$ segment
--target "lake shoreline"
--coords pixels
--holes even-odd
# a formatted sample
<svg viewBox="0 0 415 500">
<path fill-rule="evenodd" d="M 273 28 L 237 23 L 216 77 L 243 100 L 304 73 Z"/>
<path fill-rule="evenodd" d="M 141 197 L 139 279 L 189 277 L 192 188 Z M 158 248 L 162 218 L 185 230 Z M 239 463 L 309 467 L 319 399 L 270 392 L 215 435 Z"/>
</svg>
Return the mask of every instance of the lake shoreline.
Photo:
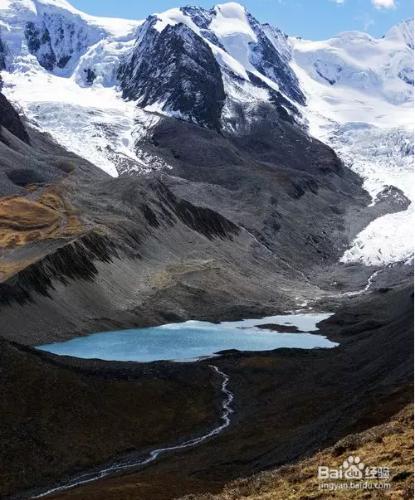
<svg viewBox="0 0 415 500">
<path fill-rule="evenodd" d="M 318 324 L 331 317 L 332 313 L 300 313 L 264 317 L 231 322 L 212 323 L 197 321 L 189 321 L 182 323 L 172 323 L 150 328 L 97 333 L 63 342 L 37 346 L 38 350 L 49 352 L 56 355 L 109 361 L 145 363 L 162 361 L 179 362 L 197 362 L 219 356 L 227 352 L 254 352 L 271 351 L 282 348 L 300 348 L 304 349 L 325 348 L 335 348 L 338 344 L 330 341 L 324 336 L 319 334 Z M 276 333 L 275 327 L 265 328 L 271 324 L 284 323 Z M 293 334 L 287 331 L 295 329 Z"/>
</svg>

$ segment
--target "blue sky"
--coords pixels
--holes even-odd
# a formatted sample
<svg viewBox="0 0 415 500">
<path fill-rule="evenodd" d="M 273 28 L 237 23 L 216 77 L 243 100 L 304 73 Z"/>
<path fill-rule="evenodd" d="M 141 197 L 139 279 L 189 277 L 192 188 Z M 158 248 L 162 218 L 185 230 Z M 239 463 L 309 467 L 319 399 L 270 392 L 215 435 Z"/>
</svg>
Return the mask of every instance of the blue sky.
<svg viewBox="0 0 415 500">
<path fill-rule="evenodd" d="M 239 2 L 243 4 L 261 21 L 272 23 L 290 35 L 296 35 L 311 39 L 320 39 L 327 38 L 342 31 L 357 30 L 367 31 L 375 36 L 381 36 L 395 23 L 413 16 L 413 0 L 243 0 Z M 169 8 L 184 5 L 200 5 L 208 8 L 217 3 L 224 3 L 224 1 L 206 0 L 68 0 L 76 7 L 90 14 L 96 15 L 142 19 L 151 13 L 164 11 Z"/>
</svg>

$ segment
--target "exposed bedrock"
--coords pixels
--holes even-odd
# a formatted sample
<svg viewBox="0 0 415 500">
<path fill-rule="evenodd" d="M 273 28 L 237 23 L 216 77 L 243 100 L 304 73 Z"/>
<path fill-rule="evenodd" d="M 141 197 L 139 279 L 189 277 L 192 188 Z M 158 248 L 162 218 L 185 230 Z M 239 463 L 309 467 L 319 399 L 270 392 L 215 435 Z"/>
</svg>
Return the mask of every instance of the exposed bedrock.
<svg viewBox="0 0 415 500">
<path fill-rule="evenodd" d="M 2 133 L 3 127 L 8 130 L 14 135 L 20 139 L 25 142 L 29 142 L 29 138 L 24 126 L 21 121 L 16 111 L 7 100 L 0 92 L 0 141 L 7 144 L 7 139 Z M 2 81 L 0 75 L 0 90 L 1 90 Z M 1 69 L 1 60 L 0 63 L 0 71 Z"/>
<path fill-rule="evenodd" d="M 157 19 L 150 17 L 139 30 L 138 38 L 140 42 L 125 63 L 121 65 L 118 74 L 124 98 L 138 100 L 138 105 L 144 108 L 152 105 L 161 110 L 213 129 L 220 129 L 221 112 L 226 97 L 220 68 L 208 44 L 188 27 L 181 23 L 174 26 L 168 26 L 160 33 L 153 27 Z"/>
</svg>

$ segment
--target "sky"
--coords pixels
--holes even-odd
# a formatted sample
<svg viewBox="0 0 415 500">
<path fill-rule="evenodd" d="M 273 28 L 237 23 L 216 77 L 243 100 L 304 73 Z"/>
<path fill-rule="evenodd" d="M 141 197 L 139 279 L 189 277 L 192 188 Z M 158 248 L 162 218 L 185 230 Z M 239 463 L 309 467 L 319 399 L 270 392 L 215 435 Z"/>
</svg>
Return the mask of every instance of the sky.
<svg viewBox="0 0 415 500">
<path fill-rule="evenodd" d="M 290 35 L 316 40 L 328 38 L 340 32 L 353 30 L 366 31 L 375 36 L 381 36 L 393 25 L 405 19 L 413 17 L 413 0 L 239 0 L 259 21 L 272 23 Z M 94 15 L 138 19 L 142 19 L 155 12 L 161 12 L 170 8 L 187 5 L 197 5 L 209 8 L 216 3 L 224 3 L 224 0 L 78 0 L 69 0 L 72 5 L 85 12 Z"/>
</svg>

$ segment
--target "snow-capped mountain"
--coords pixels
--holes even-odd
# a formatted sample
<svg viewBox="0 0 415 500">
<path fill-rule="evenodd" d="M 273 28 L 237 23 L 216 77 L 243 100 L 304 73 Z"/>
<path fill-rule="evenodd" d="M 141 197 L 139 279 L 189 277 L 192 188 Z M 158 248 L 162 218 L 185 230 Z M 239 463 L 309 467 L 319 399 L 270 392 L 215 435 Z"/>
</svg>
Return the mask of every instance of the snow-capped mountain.
<svg viewBox="0 0 415 500">
<path fill-rule="evenodd" d="M 231 135 L 246 135 L 254 124 L 264 120 L 271 124 L 283 120 L 308 129 L 310 134 L 331 145 L 347 164 L 364 178 L 366 188 L 375 200 L 389 186 L 396 186 L 412 199 L 408 188 L 412 162 L 413 42 L 413 21 L 408 21 L 394 27 L 383 38 L 377 39 L 365 33 L 349 32 L 329 40 L 317 42 L 288 37 L 275 27 L 260 23 L 239 4 L 231 2 L 208 9 L 189 7 L 172 9 L 137 22 L 93 17 L 80 12 L 64 0 L 0 0 L 0 69 L 4 69 L 4 92 L 34 124 L 50 133 L 58 142 L 94 163 L 112 175 L 142 173 L 157 169 L 168 169 L 172 166 L 154 151 L 142 146 L 165 115 Z M 356 239 L 355 244 L 344 256 L 345 261 L 358 260 L 370 265 L 405 259 L 413 252 L 405 234 L 410 211 L 386 216 L 374 222 Z"/>
<path fill-rule="evenodd" d="M 2 38 L 7 44 L 9 64 L 13 63 L 15 57 L 27 52 L 33 54 L 44 68 L 62 75 L 70 74 L 81 56 L 89 47 L 106 38 L 127 38 L 133 34 L 140 22 L 119 19 L 99 18 L 87 15 L 71 6 L 66 0 L 0 0 Z"/>
<path fill-rule="evenodd" d="M 218 6 L 211 10 L 196 8 L 173 9 L 137 22 L 97 18 L 83 14 L 62 0 L 0 0 L 0 48 L 7 71 L 4 76 L 6 94 L 42 129 L 49 131 L 60 143 L 98 165 L 112 175 L 128 171 L 143 172 L 168 165 L 136 147 L 136 142 L 148 133 L 162 115 L 174 116 L 205 126 L 239 132 L 248 126 L 258 112 L 263 115 L 265 105 L 284 119 L 292 120 L 298 113 L 295 103 L 305 103 L 294 72 L 287 63 L 290 58 L 291 50 L 287 37 L 275 28 L 261 25 L 238 4 L 231 3 Z M 187 78 L 177 77 L 181 72 L 187 73 Z M 85 136 L 91 137 L 86 145 Z"/>
<path fill-rule="evenodd" d="M 168 25 L 161 32 L 154 28 L 155 19 L 145 24 L 139 34 L 139 40 L 127 61 L 120 67 L 119 76 L 124 98 L 136 101 L 138 105 L 149 111 L 164 112 L 210 128 L 221 129 L 221 112 L 225 99 L 225 93 L 220 68 L 208 45 L 192 30 L 184 24 Z"/>
<path fill-rule="evenodd" d="M 278 109 L 281 116 L 297 112 L 292 102 L 304 104 L 304 96 L 299 87 L 298 80 L 288 63 L 290 59 L 290 50 L 287 38 L 279 31 L 268 26 L 263 26 L 244 10 L 240 4 L 228 3 L 209 10 L 188 7 L 175 9 L 149 17 L 139 29 L 134 48 L 119 70 L 119 80 L 125 98 L 136 100 L 139 106 L 148 111 L 156 111 L 189 120 L 200 125 L 218 129 L 232 129 L 234 111 L 237 106 L 247 120 L 252 112 L 253 104 L 268 102 Z"/>
<path fill-rule="evenodd" d="M 134 127 L 134 105 L 129 105 L 117 97 L 116 86 L 116 71 L 121 57 L 134 42 L 136 29 L 141 23 L 117 19 L 96 18 L 80 12 L 63 0 L 0 0 L 0 50 L 3 54 L 4 65 L 8 70 L 4 73 L 5 91 L 13 102 L 40 128 L 49 132 L 61 144 L 95 163 L 112 175 L 117 175 L 116 165 L 126 163 L 139 165 L 133 147 L 132 131 Z M 94 74 L 89 70 L 94 61 Z M 96 83 L 92 89 L 92 79 Z M 85 143 L 85 137 L 89 137 L 89 141 Z"/>
<path fill-rule="evenodd" d="M 377 39 L 365 33 L 353 32 L 343 33 L 333 39 L 317 42 L 292 39 L 293 51 L 292 66 L 301 82 L 301 86 L 307 97 L 307 118 L 311 133 L 332 146 L 347 165 L 363 177 L 365 187 L 375 201 L 387 186 L 396 186 L 413 202 L 412 176 L 413 167 L 413 20 L 407 20 L 392 28 L 384 37 Z M 343 262 L 360 261 L 370 265 L 375 265 L 406 260 L 413 254 L 413 243 L 412 228 L 413 208 L 412 204 L 407 211 L 386 215 L 374 221 L 357 237 L 353 246 L 343 257 Z"/>
</svg>

